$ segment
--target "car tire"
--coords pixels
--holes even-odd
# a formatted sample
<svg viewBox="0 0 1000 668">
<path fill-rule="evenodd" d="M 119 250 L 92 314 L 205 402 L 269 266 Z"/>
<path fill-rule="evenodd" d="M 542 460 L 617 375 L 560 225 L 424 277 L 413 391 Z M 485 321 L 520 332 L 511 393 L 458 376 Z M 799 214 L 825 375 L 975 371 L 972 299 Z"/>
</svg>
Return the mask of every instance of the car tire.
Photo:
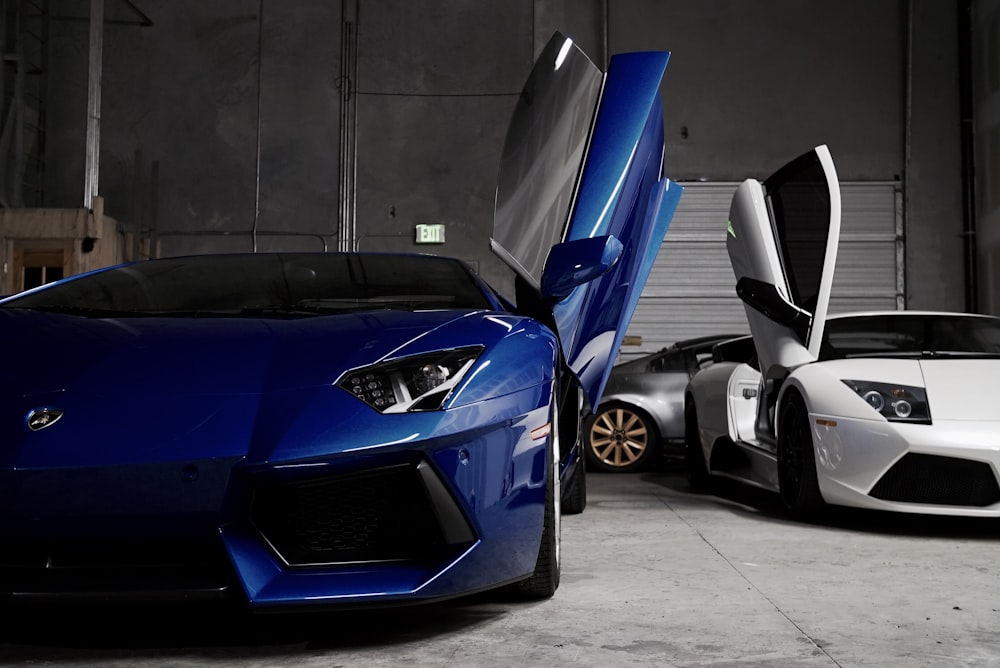
<svg viewBox="0 0 1000 668">
<path fill-rule="evenodd" d="M 646 467 L 654 456 L 659 438 L 655 427 L 650 419 L 637 409 L 622 403 L 612 403 L 599 407 L 598 412 L 589 419 L 585 431 L 585 448 L 588 462 L 594 470 L 623 473 L 639 471 Z"/>
<path fill-rule="evenodd" d="M 802 519 L 814 519 L 822 514 L 826 506 L 819 489 L 816 467 L 814 446 L 808 422 L 808 412 L 803 399 L 796 391 L 791 390 L 780 408 L 779 419 L 777 459 L 779 490 L 783 502 L 793 516 Z"/>
<path fill-rule="evenodd" d="M 584 458 L 580 458 L 577 463 L 575 471 L 568 492 L 563 499 L 562 508 L 562 513 L 569 515 L 582 513 L 586 506 L 587 499 L 586 476 L 586 470 Z"/>
<path fill-rule="evenodd" d="M 689 481 L 693 487 L 702 488 L 708 485 L 710 478 L 700 438 L 697 411 L 692 401 L 685 402 L 685 441 L 684 446 L 685 462 Z"/>
<path fill-rule="evenodd" d="M 552 397 L 552 416 L 549 441 L 549 459 L 547 468 L 542 532 L 534 570 L 530 577 L 514 585 L 514 592 L 518 598 L 525 600 L 537 600 L 551 597 L 559 586 L 561 571 L 560 546 L 561 540 L 561 495 L 559 483 L 559 469 L 560 459 L 558 417 L 558 404 L 555 396 Z"/>
</svg>

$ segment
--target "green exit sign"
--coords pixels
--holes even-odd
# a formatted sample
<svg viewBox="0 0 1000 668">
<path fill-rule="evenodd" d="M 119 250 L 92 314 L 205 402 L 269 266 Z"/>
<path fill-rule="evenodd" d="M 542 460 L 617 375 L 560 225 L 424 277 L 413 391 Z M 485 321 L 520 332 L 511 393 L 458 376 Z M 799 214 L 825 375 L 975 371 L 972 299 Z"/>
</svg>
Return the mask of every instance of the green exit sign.
<svg viewBox="0 0 1000 668">
<path fill-rule="evenodd" d="M 417 224 L 415 227 L 415 242 L 418 244 L 441 244 L 445 243 L 445 224 Z"/>
</svg>

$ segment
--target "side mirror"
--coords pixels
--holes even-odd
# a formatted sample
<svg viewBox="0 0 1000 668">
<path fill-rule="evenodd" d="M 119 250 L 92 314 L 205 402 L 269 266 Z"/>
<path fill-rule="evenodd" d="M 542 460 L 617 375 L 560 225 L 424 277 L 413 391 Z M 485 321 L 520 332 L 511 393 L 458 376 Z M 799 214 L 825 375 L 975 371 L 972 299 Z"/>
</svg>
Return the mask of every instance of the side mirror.
<svg viewBox="0 0 1000 668">
<path fill-rule="evenodd" d="M 560 301 L 567 297 L 577 286 L 587 283 L 606 274 L 618 260 L 623 250 L 623 244 L 612 235 L 606 235 L 569 241 L 553 246 L 546 260 L 541 282 L 541 290 L 544 297 L 553 301 Z"/>
<path fill-rule="evenodd" d="M 797 307 L 780 294 L 775 285 L 747 277 L 742 277 L 737 282 L 736 291 L 739 298 L 745 303 L 776 323 L 790 327 L 804 340 L 807 333 L 811 318 L 811 314 Z"/>
</svg>

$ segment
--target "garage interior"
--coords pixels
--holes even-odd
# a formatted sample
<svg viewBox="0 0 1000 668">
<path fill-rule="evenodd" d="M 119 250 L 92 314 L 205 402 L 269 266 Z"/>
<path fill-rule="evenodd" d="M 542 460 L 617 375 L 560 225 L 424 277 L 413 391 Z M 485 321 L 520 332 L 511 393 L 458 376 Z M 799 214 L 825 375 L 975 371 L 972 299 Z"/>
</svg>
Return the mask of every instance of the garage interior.
<svg viewBox="0 0 1000 668">
<path fill-rule="evenodd" d="M 844 226 L 832 311 L 883 308 L 1000 312 L 1000 0 L 758 1 L 598 0 L 363 0 L 276 2 L 272 0 L 3 0 L 3 124 L 0 140 L 0 295 L 124 260 L 215 252 L 301 250 L 419 251 L 460 257 L 496 286 L 509 279 L 489 249 L 498 161 L 509 117 L 535 56 L 556 29 L 571 37 L 603 68 L 613 53 L 655 49 L 673 52 L 663 84 L 667 175 L 686 189 L 622 348 L 621 358 L 640 356 L 685 338 L 747 328 L 723 246 L 729 198 L 742 178 L 761 178 L 817 143 L 830 146 L 842 185 Z M 642 474 L 591 476 L 588 511 L 563 523 L 564 583 L 552 600 L 530 606 L 483 598 L 416 611 L 248 622 L 238 615 L 150 616 L 26 617 L 0 630 L 0 663 L 65 665 L 501 665 L 998 666 L 996 523 L 839 514 L 826 525 L 801 525 L 785 518 L 773 499 L 736 487 L 697 495 L 670 466 Z"/>
<path fill-rule="evenodd" d="M 161 7 L 136 0 L 6 0 L 5 7 L 2 205 L 7 215 L 26 209 L 82 209 L 110 218 L 117 233 L 107 238 L 67 228 L 61 239 L 120 260 L 218 251 L 317 250 L 427 251 L 466 259 L 491 283 L 509 280 L 484 240 L 490 235 L 498 154 L 521 83 L 539 50 L 556 29 L 571 37 L 603 68 L 612 53 L 652 49 L 673 52 L 662 89 L 665 116 L 667 176 L 688 187 L 622 355 L 650 352 L 679 339 L 734 328 L 742 318 L 719 241 L 731 191 L 744 177 L 760 178 L 820 142 L 830 146 L 845 193 L 845 253 L 834 308 L 869 306 L 998 312 L 994 263 L 998 236 L 993 191 L 998 4 L 939 0 L 829 3 L 715 1 L 698 7 L 672 0 L 520 0 L 502 3 L 365 1 L 301 2 L 292 8 L 262 0 L 180 1 Z M 12 240 L 31 238 L 15 228 L 2 246 L 6 272 L 14 272 Z"/>
</svg>

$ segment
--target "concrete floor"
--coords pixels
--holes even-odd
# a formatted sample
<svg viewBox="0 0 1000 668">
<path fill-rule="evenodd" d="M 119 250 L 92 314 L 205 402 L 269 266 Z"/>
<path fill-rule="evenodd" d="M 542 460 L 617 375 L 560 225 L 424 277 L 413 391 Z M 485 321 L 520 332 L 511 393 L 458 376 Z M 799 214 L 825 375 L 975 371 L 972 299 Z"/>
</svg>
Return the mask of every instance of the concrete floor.
<svg viewBox="0 0 1000 668">
<path fill-rule="evenodd" d="M 34 614 L 0 621 L 0 664 L 44 666 L 469 666 L 813 666 L 1000 666 L 1000 522 L 841 512 L 820 526 L 787 520 L 773 496 L 727 484 L 708 494 L 693 494 L 682 472 L 669 470 L 637 475 L 589 475 L 590 501 L 585 514 L 563 518 L 563 583 L 553 599 L 535 604 L 514 604 L 487 595 L 457 603 L 380 612 L 251 618 L 225 610 L 156 609 L 117 613 L 94 611 L 82 616 Z"/>
</svg>

